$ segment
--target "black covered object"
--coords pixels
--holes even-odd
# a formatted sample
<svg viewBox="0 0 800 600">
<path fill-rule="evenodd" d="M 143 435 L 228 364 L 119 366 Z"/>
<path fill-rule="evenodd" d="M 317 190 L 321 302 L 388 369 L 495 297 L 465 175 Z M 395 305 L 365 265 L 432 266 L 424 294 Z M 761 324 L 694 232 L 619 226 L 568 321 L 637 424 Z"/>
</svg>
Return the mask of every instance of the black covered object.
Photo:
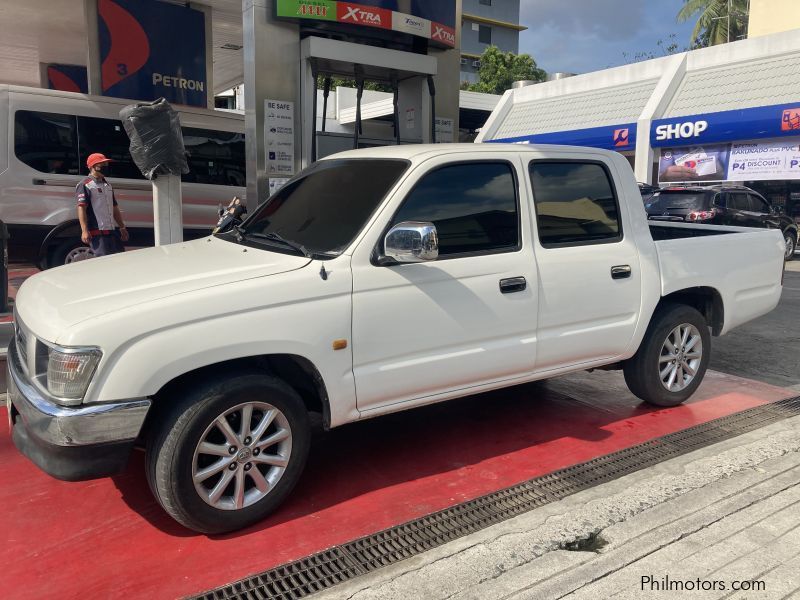
<svg viewBox="0 0 800 600">
<path fill-rule="evenodd" d="M 134 162 L 145 177 L 152 180 L 159 174 L 181 175 L 189 172 L 178 114 L 165 99 L 161 98 L 156 101 L 126 106 L 120 112 L 120 117 L 130 141 L 130 153 Z"/>
</svg>

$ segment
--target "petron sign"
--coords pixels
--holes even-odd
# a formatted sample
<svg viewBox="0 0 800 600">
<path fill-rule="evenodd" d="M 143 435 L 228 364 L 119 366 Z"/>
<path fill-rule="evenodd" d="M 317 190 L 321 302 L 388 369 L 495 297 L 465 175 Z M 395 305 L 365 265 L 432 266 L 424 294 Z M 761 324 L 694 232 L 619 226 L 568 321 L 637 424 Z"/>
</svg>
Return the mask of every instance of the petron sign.
<svg viewBox="0 0 800 600">
<path fill-rule="evenodd" d="M 156 0 L 98 0 L 98 23 L 101 58 L 101 84 L 104 95 L 139 100 L 153 100 L 163 97 L 172 103 L 207 107 L 207 93 L 205 15 L 201 11 Z"/>
<path fill-rule="evenodd" d="M 276 0 L 276 14 L 277 18 L 296 19 L 305 19 L 332 22 L 362 27 L 368 27 L 403 33 L 425 38 L 436 44 L 451 48 L 455 47 L 455 18 L 456 8 L 454 0 L 438 0 L 434 2 L 427 0 L 361 0 L 359 3 L 333 0 Z"/>
<path fill-rule="evenodd" d="M 800 136 L 800 101 L 796 103 L 758 107 L 657 120 L 653 121 L 651 132 L 651 146 L 656 147 L 667 147 L 698 143 L 714 143 L 758 139 L 777 138 L 789 136 Z"/>
<path fill-rule="evenodd" d="M 487 142 L 498 143 L 541 144 L 555 144 L 581 146 L 613 150 L 623 152 L 635 150 L 637 129 L 636 123 L 625 124 L 566 131 L 536 134 L 499 139 L 487 140 Z"/>
</svg>

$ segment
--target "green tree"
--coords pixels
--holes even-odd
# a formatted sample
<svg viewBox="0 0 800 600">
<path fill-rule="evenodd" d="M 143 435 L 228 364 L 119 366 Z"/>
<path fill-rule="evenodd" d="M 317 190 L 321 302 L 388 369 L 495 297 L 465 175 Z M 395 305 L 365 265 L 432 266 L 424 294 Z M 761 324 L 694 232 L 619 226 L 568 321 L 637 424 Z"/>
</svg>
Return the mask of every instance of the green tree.
<svg viewBox="0 0 800 600">
<path fill-rule="evenodd" d="M 539 82 L 546 80 L 546 72 L 538 67 L 534 59 L 529 54 L 522 54 L 518 55 L 511 52 L 504 52 L 495 46 L 490 46 L 483 53 L 480 60 L 481 64 L 479 71 L 479 82 L 471 84 L 467 83 L 461 85 L 462 89 L 471 91 L 495 94 L 501 94 L 511 87 L 512 83 L 519 80 L 530 80 Z"/>
<path fill-rule="evenodd" d="M 709 46 L 735 41 L 746 36 L 748 19 L 749 0 L 684 0 L 684 4 L 677 16 L 677 21 L 681 23 L 689 21 L 693 18 L 697 18 L 692 35 L 691 43 L 693 48 Z"/>
</svg>

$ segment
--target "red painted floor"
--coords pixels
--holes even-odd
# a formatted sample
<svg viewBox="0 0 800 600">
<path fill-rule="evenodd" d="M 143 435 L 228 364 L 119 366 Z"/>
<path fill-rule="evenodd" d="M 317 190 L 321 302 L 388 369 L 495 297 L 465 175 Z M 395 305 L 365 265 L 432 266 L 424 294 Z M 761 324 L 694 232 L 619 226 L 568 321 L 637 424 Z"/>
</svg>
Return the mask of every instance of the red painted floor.
<svg viewBox="0 0 800 600">
<path fill-rule="evenodd" d="M 482 395 L 360 423 L 316 436 L 305 477 L 283 508 L 265 523 L 234 535 L 210 537 L 190 533 L 170 520 L 152 500 L 143 473 L 142 456 L 137 454 L 126 473 L 115 478 L 81 483 L 60 483 L 43 474 L 17 452 L 8 437 L 6 414 L 0 414 L 0 457 L 5 483 L 0 489 L 0 527 L 3 543 L 0 552 L 0 586 L 4 598 L 175 598 L 210 589 L 318 551 L 561 468 L 715 418 L 796 394 L 791 391 L 711 372 L 691 402 L 678 408 L 657 410 L 642 405 L 625 390 L 620 374 L 600 372 L 573 376 Z"/>
</svg>

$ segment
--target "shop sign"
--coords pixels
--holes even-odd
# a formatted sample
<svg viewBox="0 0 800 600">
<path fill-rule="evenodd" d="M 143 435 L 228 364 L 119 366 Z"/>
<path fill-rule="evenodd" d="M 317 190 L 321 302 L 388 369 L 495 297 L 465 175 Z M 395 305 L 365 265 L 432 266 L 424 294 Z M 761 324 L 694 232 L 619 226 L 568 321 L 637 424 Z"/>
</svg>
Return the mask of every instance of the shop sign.
<svg viewBox="0 0 800 600">
<path fill-rule="evenodd" d="M 273 176 L 285 178 L 293 174 L 295 169 L 295 139 L 294 130 L 295 126 L 294 109 L 294 102 L 266 99 L 264 103 L 265 117 L 265 138 L 267 166 L 267 173 L 271 180 Z"/>
<path fill-rule="evenodd" d="M 337 21 L 337 2 L 333 0 L 277 0 L 277 16 L 281 17 Z"/>
<path fill-rule="evenodd" d="M 342 23 L 375 27 L 386 29 L 391 29 L 392 25 L 392 11 L 386 9 L 378 8 L 345 2 L 338 2 L 337 11 L 337 20 Z"/>
<path fill-rule="evenodd" d="M 634 151 L 636 146 L 637 130 L 636 123 L 609 126 L 557 132 L 537 134 L 490 140 L 486 142 L 503 143 L 540 144 L 555 144 L 581 146 L 623 151 Z"/>
<path fill-rule="evenodd" d="M 98 23 L 101 60 L 101 80 L 103 95 L 140 100 L 153 100 L 163 97 L 173 103 L 207 107 L 207 90 L 205 16 L 203 12 L 190 8 L 153 0 L 98 0 Z"/>
<path fill-rule="evenodd" d="M 800 139 L 784 140 L 772 140 L 703 145 L 689 147 L 662 149 L 659 165 L 659 183 L 707 181 L 759 181 L 800 179 Z"/>
<path fill-rule="evenodd" d="M 677 143 L 702 143 L 733 142 L 741 140 L 767 139 L 785 136 L 797 136 L 800 131 L 800 102 L 795 103 L 767 106 L 657 120 L 653 121 L 651 132 L 651 146 L 656 147 L 673 146 Z"/>
<path fill-rule="evenodd" d="M 417 16 L 396 12 L 394 11 L 392 21 L 392 30 L 427 38 L 431 38 L 432 28 L 431 21 Z"/>
</svg>

